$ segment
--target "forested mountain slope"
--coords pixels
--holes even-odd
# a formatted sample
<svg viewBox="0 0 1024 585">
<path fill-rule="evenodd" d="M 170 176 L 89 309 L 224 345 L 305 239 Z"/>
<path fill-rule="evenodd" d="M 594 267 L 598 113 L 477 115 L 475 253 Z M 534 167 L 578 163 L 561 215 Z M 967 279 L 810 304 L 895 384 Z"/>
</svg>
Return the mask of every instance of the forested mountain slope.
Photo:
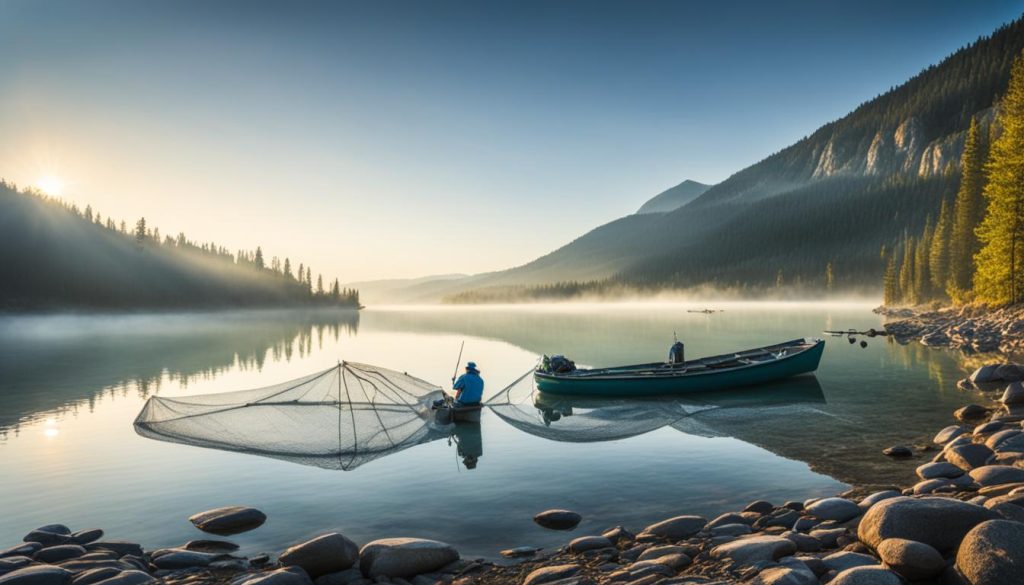
<svg viewBox="0 0 1024 585">
<path fill-rule="evenodd" d="M 637 214 L 672 212 L 695 199 L 708 190 L 711 186 L 691 180 L 687 180 L 657 195 L 646 202 L 638 209 Z"/>
<path fill-rule="evenodd" d="M 261 250 L 233 254 L 212 244 L 194 244 L 181 234 L 176 238 L 161 239 L 159 232 L 140 220 L 130 232 L 125 224 L 95 215 L 89 207 L 85 211 L 32 192 L 22 192 L 0 181 L 0 310 L 117 309 L 225 308 L 263 306 L 358 306 L 358 292 L 339 288 L 336 281 L 324 287 L 321 277 L 315 285 L 310 268 L 295 271 L 288 260 L 282 265 L 275 260 L 264 264 Z"/>
<path fill-rule="evenodd" d="M 936 218 L 942 199 L 951 197 L 959 178 L 959 161 L 967 129 L 973 117 L 988 133 L 1001 92 L 1005 92 L 1013 59 L 1024 49 L 1024 21 L 1017 20 L 961 49 L 897 87 L 865 103 L 841 119 L 825 124 L 811 135 L 716 184 L 694 200 L 669 213 L 630 216 L 599 227 L 567 245 L 526 265 L 485 276 L 473 284 L 480 287 L 610 279 L 615 282 L 655 287 L 673 287 L 706 284 L 751 287 L 773 286 L 778 282 L 824 285 L 827 266 L 832 265 L 836 287 L 877 283 L 883 269 L 879 250 L 895 246 L 906 230 L 919 231 L 927 217 Z"/>
</svg>

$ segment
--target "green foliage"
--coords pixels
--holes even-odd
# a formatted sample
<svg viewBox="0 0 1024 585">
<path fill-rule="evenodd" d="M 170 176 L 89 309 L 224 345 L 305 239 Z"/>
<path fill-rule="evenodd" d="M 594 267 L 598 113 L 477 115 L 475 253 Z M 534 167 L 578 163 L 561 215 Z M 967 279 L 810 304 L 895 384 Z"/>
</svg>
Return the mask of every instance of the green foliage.
<svg viewBox="0 0 1024 585">
<path fill-rule="evenodd" d="M 1015 61 L 1009 87 L 1000 109 L 998 119 L 1002 134 L 993 144 L 987 168 L 989 178 L 984 190 L 987 207 L 984 219 L 976 231 L 981 248 L 975 257 L 974 291 L 977 300 L 995 305 L 1004 305 L 1024 300 L 1024 52 Z"/>
<path fill-rule="evenodd" d="M 928 260 L 930 270 L 931 288 L 938 297 L 945 293 L 947 282 L 949 278 L 949 256 L 952 220 L 947 201 L 943 199 L 940 209 L 939 216 L 932 239 Z"/>
<path fill-rule="evenodd" d="M 949 265 L 946 288 L 950 297 L 957 301 L 964 301 L 965 293 L 971 289 L 974 270 L 974 258 L 980 247 L 975 231 L 984 214 L 984 205 L 983 191 L 985 182 L 984 165 L 986 154 L 986 147 L 976 120 L 972 120 L 965 142 L 964 150 L 961 160 L 961 179 L 955 200 L 953 225 L 950 233 L 949 256 Z"/>
</svg>

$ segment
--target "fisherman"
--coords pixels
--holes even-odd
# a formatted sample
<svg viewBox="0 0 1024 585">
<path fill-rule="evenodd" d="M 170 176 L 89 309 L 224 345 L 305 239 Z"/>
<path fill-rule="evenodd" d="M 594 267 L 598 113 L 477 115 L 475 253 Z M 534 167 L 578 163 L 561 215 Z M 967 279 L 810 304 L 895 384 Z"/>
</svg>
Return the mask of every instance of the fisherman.
<svg viewBox="0 0 1024 585">
<path fill-rule="evenodd" d="M 455 399 L 455 406 L 474 406 L 480 404 L 484 387 L 484 382 L 474 361 L 469 361 L 466 365 L 464 374 L 454 381 L 453 388 L 456 392 Z"/>
</svg>

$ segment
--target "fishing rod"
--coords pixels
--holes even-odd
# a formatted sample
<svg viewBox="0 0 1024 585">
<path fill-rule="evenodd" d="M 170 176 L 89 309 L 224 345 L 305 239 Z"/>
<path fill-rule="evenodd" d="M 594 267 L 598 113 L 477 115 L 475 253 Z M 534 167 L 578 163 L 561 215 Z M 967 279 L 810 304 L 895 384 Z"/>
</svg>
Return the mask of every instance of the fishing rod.
<svg viewBox="0 0 1024 585">
<path fill-rule="evenodd" d="M 463 340 L 460 346 L 460 349 L 451 380 L 453 385 L 455 382 L 461 360 L 461 358 L 464 349 L 465 341 Z M 447 393 L 445 393 L 445 398 L 448 399 Z"/>
</svg>

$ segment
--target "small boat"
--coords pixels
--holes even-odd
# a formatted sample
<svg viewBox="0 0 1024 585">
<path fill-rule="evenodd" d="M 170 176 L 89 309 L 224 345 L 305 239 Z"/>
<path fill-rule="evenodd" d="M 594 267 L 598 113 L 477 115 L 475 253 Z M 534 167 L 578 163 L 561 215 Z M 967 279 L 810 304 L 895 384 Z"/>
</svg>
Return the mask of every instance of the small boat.
<svg viewBox="0 0 1024 585">
<path fill-rule="evenodd" d="M 481 419 L 482 404 L 467 406 L 455 406 L 452 404 L 445 404 L 436 408 L 435 413 L 435 423 L 443 425 L 460 422 L 475 423 L 479 423 Z"/>
<path fill-rule="evenodd" d="M 805 338 L 769 346 L 722 355 L 675 363 L 659 362 L 606 368 L 578 369 L 562 372 L 547 371 L 542 367 L 533 372 L 537 387 L 542 392 L 559 395 L 631 397 L 680 394 L 763 384 L 814 371 L 818 367 L 825 343 L 822 339 Z"/>
</svg>

